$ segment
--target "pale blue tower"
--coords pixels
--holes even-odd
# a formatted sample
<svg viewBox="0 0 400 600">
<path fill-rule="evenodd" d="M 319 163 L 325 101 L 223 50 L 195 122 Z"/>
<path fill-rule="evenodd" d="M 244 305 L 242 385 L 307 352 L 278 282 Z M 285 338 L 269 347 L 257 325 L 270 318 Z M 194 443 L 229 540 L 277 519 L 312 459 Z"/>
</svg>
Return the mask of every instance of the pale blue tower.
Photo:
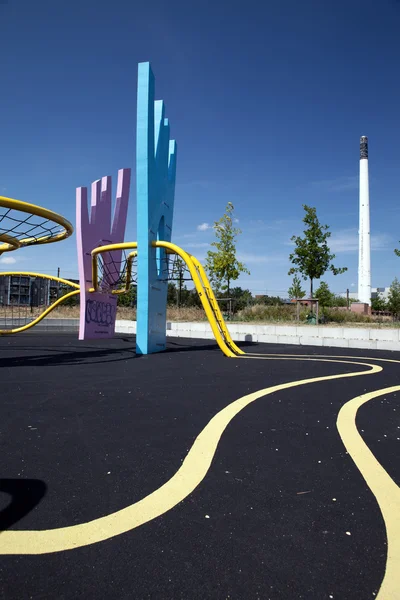
<svg viewBox="0 0 400 600">
<path fill-rule="evenodd" d="M 169 121 L 165 117 L 164 101 L 154 101 L 155 91 L 155 82 L 150 63 L 140 63 L 138 68 L 136 173 L 137 179 L 137 240 L 138 244 L 137 275 L 137 324 L 136 353 L 141 354 L 148 354 L 164 350 L 166 346 L 166 308 L 168 283 L 166 279 L 164 250 L 152 248 L 151 243 L 156 240 L 171 241 L 173 217 L 176 172 L 177 146 L 175 141 L 170 139 Z"/>
</svg>

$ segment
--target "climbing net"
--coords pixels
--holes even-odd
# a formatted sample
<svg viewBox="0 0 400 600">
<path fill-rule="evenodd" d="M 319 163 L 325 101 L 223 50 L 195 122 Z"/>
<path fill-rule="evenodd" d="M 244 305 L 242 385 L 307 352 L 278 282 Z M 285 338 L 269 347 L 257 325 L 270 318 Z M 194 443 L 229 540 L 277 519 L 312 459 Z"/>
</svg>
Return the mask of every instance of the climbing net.
<svg viewBox="0 0 400 600">
<path fill-rule="evenodd" d="M 50 243 L 63 240 L 73 233 L 73 227 L 66 219 L 54 212 L 28 203 L 0 196 L 0 253 L 11 251 L 29 245 Z"/>
<path fill-rule="evenodd" d="M 107 251 L 97 254 L 95 259 L 97 262 L 97 289 L 106 292 L 111 292 L 119 294 L 128 292 L 131 286 L 137 285 L 137 250 L 128 251 L 123 250 L 121 251 Z M 174 281 L 178 282 L 191 281 L 192 279 L 190 272 L 186 264 L 180 257 L 175 254 L 168 254 L 164 251 L 159 252 L 157 248 L 156 257 L 156 267 L 159 281 L 170 282 Z"/>
</svg>

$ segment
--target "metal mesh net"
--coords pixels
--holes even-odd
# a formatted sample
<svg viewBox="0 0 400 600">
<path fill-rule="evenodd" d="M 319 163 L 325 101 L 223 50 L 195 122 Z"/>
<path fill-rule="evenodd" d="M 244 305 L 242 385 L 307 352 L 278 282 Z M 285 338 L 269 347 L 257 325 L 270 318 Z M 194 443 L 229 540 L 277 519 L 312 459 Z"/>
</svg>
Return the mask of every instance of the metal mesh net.
<svg viewBox="0 0 400 600">
<path fill-rule="evenodd" d="M 97 255 L 98 274 L 98 286 L 100 290 L 104 292 L 111 291 L 123 291 L 129 288 L 130 285 L 136 285 L 137 281 L 137 259 L 134 252 L 125 251 L 119 252 L 114 251 L 101 253 Z"/>
<path fill-rule="evenodd" d="M 57 223 L 46 218 L 23 212 L 17 209 L 0 207 L 0 245 L 1 243 L 1 235 L 4 234 L 16 240 L 21 244 L 31 244 L 50 240 L 64 233 L 65 227 Z"/>
<path fill-rule="evenodd" d="M 2 275 L 0 272 L 0 330 L 7 330 L 26 325 L 34 320 L 38 317 L 49 307 L 55 303 L 58 299 L 75 290 L 73 286 L 57 281 L 52 280 L 43 275 L 43 277 L 38 277 L 33 274 L 16 272 L 10 275 Z M 65 311 L 79 303 L 79 296 L 75 296 L 73 300 L 70 298 L 66 309 L 64 304 L 54 310 L 53 316 L 64 316 Z"/>
<path fill-rule="evenodd" d="M 131 285 L 137 285 L 137 255 L 136 251 L 124 251 L 118 253 L 113 251 L 101 253 L 97 255 L 98 267 L 98 287 L 102 292 L 113 291 L 126 292 Z M 174 254 L 167 254 L 164 252 L 157 252 L 156 264 L 159 280 L 164 281 L 191 281 L 192 279 L 190 272 L 185 262 L 178 256 Z"/>
</svg>

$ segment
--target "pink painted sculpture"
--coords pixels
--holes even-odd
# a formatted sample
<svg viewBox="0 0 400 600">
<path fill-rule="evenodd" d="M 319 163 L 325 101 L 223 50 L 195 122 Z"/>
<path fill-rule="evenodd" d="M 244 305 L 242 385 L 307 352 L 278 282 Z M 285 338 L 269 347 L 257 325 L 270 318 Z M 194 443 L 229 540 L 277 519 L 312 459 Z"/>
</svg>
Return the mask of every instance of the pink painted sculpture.
<svg viewBox="0 0 400 600">
<path fill-rule="evenodd" d="M 80 316 L 79 339 L 109 338 L 114 336 L 117 301 L 117 297 L 109 292 L 120 276 L 119 269 L 122 251 L 113 251 L 102 257 L 106 268 L 102 274 L 101 291 L 97 292 L 88 291 L 93 287 L 91 250 L 100 246 L 124 241 L 130 185 L 131 169 L 121 169 L 118 173 L 117 194 L 113 220 L 111 220 L 112 207 L 111 194 L 111 177 L 107 176 L 93 183 L 91 191 L 91 208 L 89 217 L 87 200 L 88 196 L 86 187 L 78 187 L 76 193 L 76 226 L 78 261 L 80 284 Z"/>
</svg>

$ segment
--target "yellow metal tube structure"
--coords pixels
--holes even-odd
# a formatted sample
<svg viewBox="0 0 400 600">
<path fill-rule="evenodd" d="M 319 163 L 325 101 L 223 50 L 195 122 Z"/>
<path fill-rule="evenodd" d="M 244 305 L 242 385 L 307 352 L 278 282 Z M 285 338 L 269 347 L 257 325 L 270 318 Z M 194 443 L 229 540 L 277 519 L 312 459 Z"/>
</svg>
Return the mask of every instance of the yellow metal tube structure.
<svg viewBox="0 0 400 600">
<path fill-rule="evenodd" d="M 4 234 L 0 234 L 0 242 L 4 242 L 0 246 L 0 254 L 7 250 L 4 249 L 8 247 L 8 251 L 10 251 L 15 250 L 21 247 L 21 244 L 18 239 L 7 234 L 3 233 Z"/>
<path fill-rule="evenodd" d="M 111 244 L 100 246 L 92 250 L 91 254 L 92 258 L 92 281 L 93 287 L 88 291 L 93 292 L 98 291 L 98 271 L 97 258 L 98 254 L 105 252 L 109 252 L 119 250 L 130 250 L 133 248 L 137 248 L 137 242 L 122 242 L 124 243 Z"/>
<path fill-rule="evenodd" d="M 80 291 L 80 285 L 65 279 L 55 276 L 39 273 L 27 271 L 0 271 L 0 276 L 22 276 L 37 277 L 63 283 Z"/>
<path fill-rule="evenodd" d="M 60 215 L 48 209 L 43 208 L 30 203 L 25 202 L 18 200 L 0 196 L 0 206 L 7 209 L 19 211 L 41 217 L 46 220 L 54 222 L 65 229 L 52 237 L 47 236 L 43 236 L 39 238 L 29 237 L 18 240 L 18 246 L 15 243 L 15 238 L 8 242 L 2 234 L 0 240 L 4 242 L 0 246 L 0 253 L 14 250 L 18 247 L 32 244 L 38 244 L 53 243 L 68 238 L 73 232 L 73 226 L 69 221 Z"/>
<path fill-rule="evenodd" d="M 135 250 L 128 255 L 127 259 L 126 278 L 125 287 L 125 291 L 127 292 L 129 291 L 132 272 L 132 265 L 133 261 L 137 256 L 137 250 Z"/>
<path fill-rule="evenodd" d="M 186 264 L 188 268 L 201 301 L 215 338 L 220 348 L 225 355 L 229 357 L 236 357 L 236 355 L 227 345 L 221 332 L 212 307 L 211 307 L 208 296 L 206 295 L 196 268 L 191 256 L 179 247 L 172 243 L 161 241 L 157 241 L 152 244 L 155 247 L 164 248 L 171 251 L 181 257 Z"/>
<path fill-rule="evenodd" d="M 192 255 L 190 255 L 193 262 L 198 272 L 203 285 L 204 290 L 208 298 L 210 304 L 213 310 L 221 331 L 227 344 L 236 354 L 241 355 L 246 353 L 238 347 L 232 339 L 215 296 L 204 268 L 198 259 Z"/>
<path fill-rule="evenodd" d="M 174 253 L 181 257 L 187 265 L 200 299 L 215 338 L 220 348 L 225 355 L 229 357 L 237 357 L 235 351 L 229 347 L 230 339 L 229 331 L 227 339 L 224 339 L 227 329 L 216 301 L 217 312 L 210 302 L 210 294 L 207 294 L 201 280 L 201 274 L 199 274 L 192 257 L 182 249 L 171 242 L 155 241 L 152 245 L 157 248 L 164 248 L 167 253 Z M 125 242 L 125 243 L 106 245 L 95 248 L 92 252 L 92 275 L 93 287 L 91 291 L 97 291 L 98 287 L 98 278 L 97 255 L 103 252 L 109 252 L 115 250 L 122 250 L 137 249 L 137 242 Z M 203 270 L 205 278 L 206 284 L 210 288 L 207 276 Z M 220 315 L 220 324 L 218 321 L 215 315 Z M 232 340 L 232 348 L 236 345 Z M 131 255 L 133 260 L 133 252 Z"/>
<path fill-rule="evenodd" d="M 50 306 L 40 315 L 36 319 L 29 323 L 23 326 L 14 329 L 6 330 L 0 330 L 0 335 L 5 335 L 19 333 L 27 330 L 39 323 L 43 319 L 55 308 L 69 298 L 74 296 L 80 293 L 80 289 L 76 289 L 63 296 L 57 300 Z"/>
</svg>

